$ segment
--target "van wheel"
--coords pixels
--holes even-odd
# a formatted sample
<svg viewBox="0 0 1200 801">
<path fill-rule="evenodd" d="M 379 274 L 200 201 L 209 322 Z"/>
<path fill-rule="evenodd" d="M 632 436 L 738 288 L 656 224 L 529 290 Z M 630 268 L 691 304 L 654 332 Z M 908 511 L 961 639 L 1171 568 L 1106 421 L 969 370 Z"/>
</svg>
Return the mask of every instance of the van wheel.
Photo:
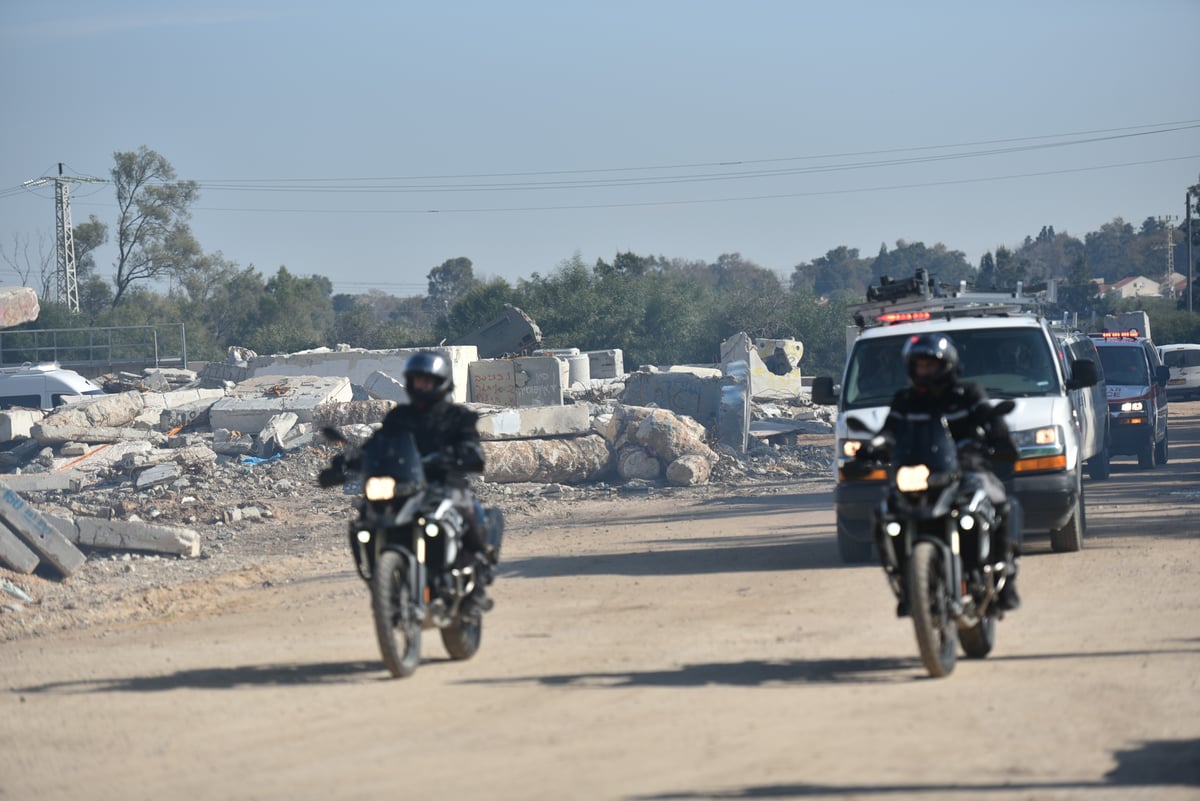
<svg viewBox="0 0 1200 801">
<path fill-rule="evenodd" d="M 1087 463 L 1089 476 L 1092 480 L 1099 481 L 1107 480 L 1110 476 L 1110 444 L 1109 439 L 1106 435 L 1102 451 L 1094 455 Z"/>
<path fill-rule="evenodd" d="M 1138 454 L 1138 464 L 1141 469 L 1154 469 L 1156 465 L 1157 449 L 1152 430 L 1147 439 L 1143 444 L 1141 449 Z"/>
<path fill-rule="evenodd" d="M 1062 528 L 1051 530 L 1050 535 L 1051 548 L 1055 552 L 1073 552 L 1081 550 L 1086 526 L 1084 491 L 1081 479 L 1077 484 L 1077 496 L 1071 517 Z"/>
<path fill-rule="evenodd" d="M 1168 463 L 1168 451 L 1169 431 L 1164 433 L 1163 440 L 1155 448 L 1155 457 L 1158 464 L 1164 465 Z"/>
</svg>

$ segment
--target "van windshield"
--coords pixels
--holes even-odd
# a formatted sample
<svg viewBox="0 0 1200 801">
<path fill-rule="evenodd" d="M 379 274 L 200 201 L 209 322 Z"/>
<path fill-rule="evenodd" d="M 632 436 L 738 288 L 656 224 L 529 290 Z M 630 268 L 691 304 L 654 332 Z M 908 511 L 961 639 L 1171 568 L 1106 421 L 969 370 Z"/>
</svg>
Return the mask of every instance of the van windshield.
<svg viewBox="0 0 1200 801">
<path fill-rule="evenodd" d="M 991 328 L 956 331 L 950 336 L 959 354 L 961 379 L 977 382 L 992 398 L 1033 397 L 1057 394 L 1061 391 L 1059 378 L 1053 362 L 1053 355 L 1043 332 L 1036 328 Z M 890 405 L 895 392 L 908 386 L 901 351 L 908 337 L 904 335 L 857 341 L 844 378 L 842 395 L 846 409 Z"/>
<path fill-rule="evenodd" d="M 1098 349 L 1108 385 L 1127 385 L 1146 386 L 1150 384 L 1146 358 L 1140 345 L 1131 345 L 1127 346 L 1102 346 Z"/>
</svg>

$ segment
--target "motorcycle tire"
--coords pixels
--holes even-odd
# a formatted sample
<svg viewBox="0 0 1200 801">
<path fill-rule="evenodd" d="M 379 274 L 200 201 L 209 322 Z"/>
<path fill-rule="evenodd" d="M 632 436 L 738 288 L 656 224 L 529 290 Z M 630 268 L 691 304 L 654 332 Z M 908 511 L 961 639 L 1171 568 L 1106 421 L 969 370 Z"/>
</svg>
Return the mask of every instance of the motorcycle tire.
<svg viewBox="0 0 1200 801">
<path fill-rule="evenodd" d="M 422 625 L 417 619 L 408 569 L 399 553 L 389 550 L 379 554 L 371 584 L 373 612 L 377 637 L 385 666 L 394 678 L 409 677 L 419 665 Z"/>
<path fill-rule="evenodd" d="M 473 657 L 480 647 L 482 634 L 482 618 L 476 615 L 469 618 L 460 617 L 440 630 L 442 641 L 450 657 L 455 660 L 465 660 Z"/>
<path fill-rule="evenodd" d="M 956 623 L 950 611 L 947 571 L 940 554 L 931 542 L 917 542 L 908 561 L 907 585 L 910 596 L 910 610 L 922 662 L 930 676 L 937 678 L 949 675 L 955 667 L 958 643 Z"/>
<path fill-rule="evenodd" d="M 967 629 L 959 629 L 958 638 L 964 653 L 968 658 L 979 659 L 986 657 L 994 647 L 996 635 L 996 619 L 989 615 L 981 618 L 975 626 Z"/>
</svg>

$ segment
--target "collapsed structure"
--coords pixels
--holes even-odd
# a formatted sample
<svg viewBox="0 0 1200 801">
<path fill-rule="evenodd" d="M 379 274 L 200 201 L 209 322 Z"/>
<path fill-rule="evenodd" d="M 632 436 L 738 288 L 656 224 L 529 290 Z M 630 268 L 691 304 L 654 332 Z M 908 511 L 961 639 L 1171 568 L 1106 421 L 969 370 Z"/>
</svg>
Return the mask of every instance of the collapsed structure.
<svg viewBox="0 0 1200 801">
<path fill-rule="evenodd" d="M 156 368 L 101 377 L 109 394 L 80 400 L 49 412 L 30 409 L 0 410 L 0 522 L 0 565 L 27 574 L 44 562 L 66 577 L 85 563 L 80 547 L 143 550 L 185 556 L 199 556 L 202 538 L 198 528 L 147 521 L 111 502 L 104 508 L 89 507 L 81 498 L 100 489 L 186 499 L 196 486 L 189 478 L 228 463 L 246 467 L 303 454 L 327 455 L 319 429 L 334 425 L 353 443 L 365 440 L 394 405 L 407 402 L 399 376 L 411 350 L 367 350 L 342 347 L 263 357 L 242 348 L 231 348 L 227 361 L 207 364 L 197 371 Z M 831 431 L 829 424 L 807 406 L 799 366 L 804 347 L 794 340 L 756 340 L 741 333 L 721 343 L 722 364 L 709 367 L 645 367 L 626 373 L 621 351 L 537 350 L 504 358 L 479 358 L 477 344 L 441 347 L 454 368 L 454 400 L 477 409 L 487 462 L 484 483 L 584 484 L 601 481 L 663 483 L 685 487 L 707 483 L 721 459 L 742 459 L 756 442 Z M 24 499 L 42 492 L 56 498 L 55 509 L 40 510 Z M 224 511 L 225 516 L 252 514 L 240 509 Z"/>
</svg>

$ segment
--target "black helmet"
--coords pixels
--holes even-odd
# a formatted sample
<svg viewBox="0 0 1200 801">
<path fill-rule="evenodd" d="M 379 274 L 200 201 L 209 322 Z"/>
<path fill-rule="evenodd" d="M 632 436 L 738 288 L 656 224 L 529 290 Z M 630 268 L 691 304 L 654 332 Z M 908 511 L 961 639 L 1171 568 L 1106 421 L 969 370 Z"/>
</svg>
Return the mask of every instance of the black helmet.
<svg viewBox="0 0 1200 801">
<path fill-rule="evenodd" d="M 419 407 L 426 407 L 434 404 L 449 394 L 453 388 L 453 375 L 449 360 L 443 354 L 427 351 L 421 351 L 410 356 L 404 367 L 405 388 L 412 404 Z M 427 390 L 418 390 L 413 387 L 413 376 L 424 375 L 433 378 L 433 387 Z"/>
<path fill-rule="evenodd" d="M 957 376 L 959 364 L 958 352 L 950 338 L 946 334 L 929 333 L 911 336 L 903 348 L 902 353 L 910 383 L 918 389 L 944 389 L 954 382 Z M 931 375 L 918 377 L 916 370 L 916 361 L 922 358 L 928 358 L 937 362 L 939 368 Z"/>
</svg>

